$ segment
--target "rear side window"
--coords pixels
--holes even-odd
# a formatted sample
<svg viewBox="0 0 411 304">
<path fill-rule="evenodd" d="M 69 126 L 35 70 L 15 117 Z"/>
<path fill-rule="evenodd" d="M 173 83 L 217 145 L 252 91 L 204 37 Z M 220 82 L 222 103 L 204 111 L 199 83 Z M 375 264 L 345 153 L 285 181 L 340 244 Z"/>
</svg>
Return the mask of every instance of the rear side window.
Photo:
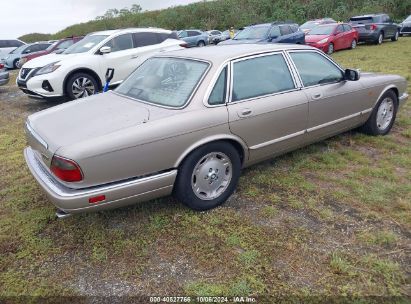
<svg viewBox="0 0 411 304">
<path fill-rule="evenodd" d="M 351 22 L 355 24 L 365 24 L 374 22 L 378 22 L 379 21 L 374 21 L 372 17 L 353 17 L 350 19 L 350 23 Z"/>
<path fill-rule="evenodd" d="M 197 31 L 188 31 L 188 36 L 191 37 L 201 35 L 201 33 Z"/>
<path fill-rule="evenodd" d="M 287 25 L 282 25 L 284 26 L 280 26 L 280 29 L 281 35 L 287 35 L 292 33 L 292 32 L 289 26 Z"/>
<path fill-rule="evenodd" d="M 161 43 L 167 39 L 178 39 L 177 34 L 173 32 L 171 33 L 158 33 L 156 34 L 157 38 L 157 42 L 160 43 Z"/>
<path fill-rule="evenodd" d="M 293 80 L 288 67 L 282 55 L 280 54 L 274 54 L 235 62 L 233 66 L 233 88 L 232 97 L 233 101 L 237 101 L 266 95 L 280 92 L 290 90 L 295 88 Z"/>
<path fill-rule="evenodd" d="M 7 41 L 5 40 L 0 40 L 0 48 L 6 48 L 7 46 Z"/>
<path fill-rule="evenodd" d="M 39 51 L 47 49 L 50 45 L 51 44 L 39 44 L 37 48 L 37 51 Z"/>
<path fill-rule="evenodd" d="M 137 33 L 134 33 L 133 35 L 135 47 L 141 47 L 146 46 L 153 45 L 158 43 L 157 33 L 149 32 L 141 32 Z"/>
<path fill-rule="evenodd" d="M 225 102 L 226 93 L 227 73 L 227 67 L 225 67 L 222 72 L 221 72 L 217 81 L 215 84 L 213 89 L 210 95 L 208 102 L 211 105 L 215 105 L 224 104 Z"/>
<path fill-rule="evenodd" d="M 296 52 L 290 54 L 296 66 L 305 87 L 306 86 L 311 86 L 321 84 L 332 83 L 340 81 L 344 78 L 341 70 L 337 67 L 329 60 L 323 56 L 315 52 Z"/>
</svg>

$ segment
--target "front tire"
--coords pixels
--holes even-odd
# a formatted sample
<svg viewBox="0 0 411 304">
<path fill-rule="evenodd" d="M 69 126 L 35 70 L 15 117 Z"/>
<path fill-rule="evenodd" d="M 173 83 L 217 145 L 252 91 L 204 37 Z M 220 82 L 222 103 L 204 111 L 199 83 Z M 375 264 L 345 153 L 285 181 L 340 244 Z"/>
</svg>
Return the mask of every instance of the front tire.
<svg viewBox="0 0 411 304">
<path fill-rule="evenodd" d="M 376 136 L 377 135 L 385 135 L 389 133 L 394 123 L 396 116 L 398 108 L 398 99 L 395 93 L 391 89 L 385 93 L 381 97 L 373 110 L 371 115 L 367 121 L 362 127 L 362 131 L 367 134 Z"/>
<path fill-rule="evenodd" d="M 327 54 L 330 55 L 334 52 L 334 47 L 333 43 L 330 43 L 328 47 L 328 49 Z"/>
<path fill-rule="evenodd" d="M 76 73 L 71 76 L 68 80 L 66 84 L 66 90 L 68 97 L 72 100 L 78 99 L 92 95 L 94 95 L 98 90 L 98 85 L 96 80 L 90 75 L 86 73 Z"/>
<path fill-rule="evenodd" d="M 236 188 L 239 178 L 241 170 L 241 162 L 239 154 L 235 148 L 230 144 L 225 142 L 214 142 L 205 145 L 192 152 L 184 161 L 179 169 L 175 184 L 174 193 L 177 199 L 185 205 L 193 210 L 202 211 L 214 208 L 222 204 L 229 198 Z"/>
<path fill-rule="evenodd" d="M 19 69 L 20 68 L 18 63 L 19 61 L 19 59 L 15 59 L 13 62 L 13 68 L 15 69 Z"/>
</svg>

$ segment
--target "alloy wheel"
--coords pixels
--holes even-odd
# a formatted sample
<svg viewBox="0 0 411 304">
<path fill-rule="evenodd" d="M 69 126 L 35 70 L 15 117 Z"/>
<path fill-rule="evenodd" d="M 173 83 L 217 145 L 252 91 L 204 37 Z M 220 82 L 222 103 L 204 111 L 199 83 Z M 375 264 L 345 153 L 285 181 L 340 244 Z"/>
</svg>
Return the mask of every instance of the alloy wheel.
<svg viewBox="0 0 411 304">
<path fill-rule="evenodd" d="M 225 192 L 225 191 L 230 184 L 233 174 L 232 162 L 228 156 L 220 152 L 213 152 L 203 156 L 195 166 L 192 175 L 191 182 L 191 186 L 195 195 L 202 200 L 212 200 L 218 197 Z"/>
<path fill-rule="evenodd" d="M 354 49 L 356 48 L 357 44 L 356 40 L 354 39 L 351 44 L 351 48 Z"/>
<path fill-rule="evenodd" d="M 390 98 L 388 97 L 383 100 L 379 106 L 377 113 L 376 119 L 377 127 L 382 131 L 386 129 L 391 123 L 394 116 L 394 101 Z"/>
<path fill-rule="evenodd" d="M 76 78 L 73 83 L 72 86 L 72 90 L 73 94 L 76 99 L 86 97 L 94 94 L 96 90 L 96 89 L 93 83 L 89 78 L 85 77 L 81 76 L 83 77 Z"/>
</svg>

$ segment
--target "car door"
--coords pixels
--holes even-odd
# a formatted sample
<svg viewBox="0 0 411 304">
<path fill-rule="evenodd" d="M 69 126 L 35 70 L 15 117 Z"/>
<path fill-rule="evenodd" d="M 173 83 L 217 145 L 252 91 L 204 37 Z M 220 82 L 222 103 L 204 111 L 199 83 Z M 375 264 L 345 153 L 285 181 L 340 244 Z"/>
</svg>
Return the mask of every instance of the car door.
<svg viewBox="0 0 411 304">
<path fill-rule="evenodd" d="M 236 60 L 231 63 L 231 88 L 228 106 L 230 131 L 244 140 L 250 149 L 250 160 L 255 161 L 261 160 L 303 144 L 307 125 L 308 113 L 308 101 L 306 96 L 298 87 L 288 65 L 287 61 L 281 52 L 248 57 Z"/>
<path fill-rule="evenodd" d="M 337 50 L 344 49 L 346 45 L 346 38 L 343 26 L 342 25 L 338 25 L 333 33 L 334 37 L 333 44 L 334 42 L 334 50 Z"/>
<path fill-rule="evenodd" d="M 201 34 L 201 33 L 197 31 L 189 30 L 188 32 L 187 30 L 189 42 L 190 47 L 191 46 L 197 46 L 198 41 L 199 43 L 199 38 Z"/>
<path fill-rule="evenodd" d="M 368 108 L 370 97 L 367 93 L 368 91 L 361 85 L 359 81 L 348 81 L 344 80 L 344 72 L 326 55 L 314 50 L 305 50 L 303 51 L 290 51 L 288 52 L 298 73 L 303 86 L 302 92 L 306 94 L 309 103 L 308 136 L 310 141 L 338 133 L 355 125 L 362 121 L 363 115 L 367 115 L 372 110 Z"/>
<path fill-rule="evenodd" d="M 355 34 L 355 33 L 350 25 L 346 24 L 343 25 L 344 29 L 344 32 L 346 37 L 345 42 L 346 40 L 345 48 L 350 48 L 352 43 L 352 41 L 356 39 Z"/>
<path fill-rule="evenodd" d="M 111 48 L 111 52 L 100 56 L 100 75 L 105 75 L 106 70 L 109 68 L 114 68 L 115 70 L 113 79 L 111 81 L 112 85 L 118 83 L 125 79 L 137 66 L 135 64 L 138 57 L 135 53 L 132 33 L 126 33 L 115 37 L 108 41 L 104 46 L 107 46 Z"/>
</svg>

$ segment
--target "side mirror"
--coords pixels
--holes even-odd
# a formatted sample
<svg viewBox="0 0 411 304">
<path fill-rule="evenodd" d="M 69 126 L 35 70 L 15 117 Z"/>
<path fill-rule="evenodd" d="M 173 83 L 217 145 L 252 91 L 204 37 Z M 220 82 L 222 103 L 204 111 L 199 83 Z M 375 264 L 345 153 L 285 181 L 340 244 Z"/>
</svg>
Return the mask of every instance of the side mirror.
<svg viewBox="0 0 411 304">
<path fill-rule="evenodd" d="M 100 48 L 99 52 L 104 55 L 105 54 L 111 53 L 111 47 L 107 46 L 104 46 Z"/>
<path fill-rule="evenodd" d="M 344 73 L 344 76 L 345 80 L 352 81 L 356 81 L 360 79 L 360 72 L 357 70 L 350 69 L 346 69 Z"/>
<path fill-rule="evenodd" d="M 53 53 L 58 54 L 60 54 L 64 52 L 66 50 L 62 49 L 58 49 L 53 52 Z"/>
</svg>

